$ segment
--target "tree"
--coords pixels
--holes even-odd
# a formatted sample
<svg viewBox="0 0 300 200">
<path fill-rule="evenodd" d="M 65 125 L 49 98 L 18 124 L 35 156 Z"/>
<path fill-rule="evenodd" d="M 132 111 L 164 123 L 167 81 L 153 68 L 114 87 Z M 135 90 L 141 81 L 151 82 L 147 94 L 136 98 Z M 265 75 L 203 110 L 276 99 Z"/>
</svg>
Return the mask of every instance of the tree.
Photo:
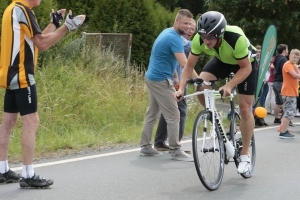
<svg viewBox="0 0 300 200">
<path fill-rule="evenodd" d="M 46 1 L 41 1 L 41 3 L 38 7 L 34 8 L 33 9 L 37 18 L 39 25 L 42 31 L 50 22 L 50 17 L 51 9 L 57 10 L 56 5 L 56 1 L 54 0 L 48 0 Z"/>
<path fill-rule="evenodd" d="M 170 11 L 172 11 L 176 8 L 178 1 L 181 1 L 179 0 L 157 0 L 157 2 L 163 6 L 165 8 Z"/>
<path fill-rule="evenodd" d="M 0 27 L 0 39 L 1 37 L 1 33 L 2 29 L 1 31 L 2 27 L 2 16 L 6 8 L 12 1 L 10 0 L 1 0 L 0 3 L 0 17 L 1 15 L 0 25 L 1 29 Z"/>
<path fill-rule="evenodd" d="M 205 12 L 204 1 L 205 0 L 196 0 L 198 1 L 192 0 L 179 0 L 176 5 L 178 7 L 184 8 L 190 10 L 193 14 L 195 18 L 196 16 Z"/>
<path fill-rule="evenodd" d="M 99 2 L 95 8 L 93 15 L 91 15 L 88 28 L 91 32 L 114 33 L 132 33 L 132 52 L 131 61 L 133 61 L 140 65 L 147 66 L 150 55 L 152 45 L 155 39 L 162 30 L 172 25 L 175 15 L 169 12 L 153 0 L 99 0 Z"/>
<path fill-rule="evenodd" d="M 299 25 L 300 17 L 300 0 L 253 0 L 242 0 L 244 1 L 234 0 L 230 1 L 226 0 L 205 0 L 207 7 L 211 10 L 216 10 L 222 12 L 227 20 L 228 24 L 237 25 L 243 29 L 253 45 L 262 44 L 263 38 L 265 33 L 267 29 L 270 24 L 274 24 L 277 29 L 278 44 L 283 43 L 288 44 L 292 48 L 300 48 L 300 40 L 299 33 L 300 29 Z"/>
<path fill-rule="evenodd" d="M 62 0 L 64 1 L 58 0 L 54 0 L 56 1 L 58 6 L 60 9 L 63 8 L 67 9 L 67 14 L 69 10 L 72 10 L 73 14 L 76 15 L 85 14 L 87 17 L 86 22 L 88 22 L 90 16 L 93 15 L 95 9 L 101 2 L 104 3 L 106 3 L 105 2 L 94 0 L 83 0 L 79 1 L 71 0 Z"/>
</svg>

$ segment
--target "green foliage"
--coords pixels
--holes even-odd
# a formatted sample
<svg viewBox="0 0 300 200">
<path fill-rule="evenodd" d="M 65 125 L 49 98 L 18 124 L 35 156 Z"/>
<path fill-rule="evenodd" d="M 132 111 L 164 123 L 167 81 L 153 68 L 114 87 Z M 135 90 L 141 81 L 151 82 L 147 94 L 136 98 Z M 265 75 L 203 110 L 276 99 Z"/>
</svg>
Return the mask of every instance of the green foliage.
<svg viewBox="0 0 300 200">
<path fill-rule="evenodd" d="M 193 14 L 195 16 L 201 13 L 205 12 L 204 5 L 204 0 L 196 0 L 198 1 L 192 0 L 157 0 L 157 2 L 158 2 L 162 5 L 168 10 L 173 11 L 178 7 L 190 10 Z"/>
<path fill-rule="evenodd" d="M 2 16 L 6 8 L 12 1 L 10 0 L 0 0 L 0 15 L 1 17 L 0 26 L 1 28 L 2 26 Z M 2 31 L 0 27 L 0 37 L 1 39 L 1 31 Z"/>
<path fill-rule="evenodd" d="M 81 54 L 81 58 L 75 59 L 66 59 L 58 54 L 56 57 L 49 57 L 49 62 L 44 63 L 43 68 L 37 69 L 35 77 L 37 82 L 38 102 L 38 110 L 40 121 L 36 139 L 36 143 L 35 158 L 52 156 L 59 153 L 63 155 L 89 149 L 100 149 L 121 144 L 133 144 L 138 146 L 145 117 L 145 113 L 148 106 L 148 91 L 144 81 L 144 75 L 135 67 L 130 67 L 126 79 L 123 72 L 124 66 L 124 62 L 108 52 L 100 52 L 96 49 L 91 49 Z M 17 125 L 14 129 L 9 150 L 9 160 L 19 162 L 22 158 L 20 141 L 22 130 L 22 122 L 20 116 Z M 187 125 L 185 131 L 185 135 L 191 135 L 195 117 L 200 108 L 198 102 L 190 103 L 188 112 Z M 5 89 L 0 89 L 0 95 L 3 96 Z M 3 99 L 0 104 L 3 109 Z M 0 115 L 4 114 L 1 108 Z"/>
<path fill-rule="evenodd" d="M 62 0 L 64 1 L 54 0 L 57 1 L 58 9 L 67 9 L 67 13 L 71 9 L 74 15 L 86 14 L 87 16 L 86 22 L 87 21 L 88 21 L 90 16 L 94 13 L 95 9 L 99 4 L 100 2 L 96 0 L 83 0 L 79 1 L 69 0 Z"/>
<path fill-rule="evenodd" d="M 162 30 L 171 26 L 175 17 L 174 14 L 167 11 L 159 4 L 152 0 L 105 0 L 100 0 L 94 12 L 90 17 L 89 26 L 88 28 L 90 32 L 115 33 L 132 33 L 133 37 L 132 46 L 132 61 L 144 66 L 147 65 L 152 45 L 155 39 Z"/>
<path fill-rule="evenodd" d="M 96 149 L 120 143 L 137 143 L 140 138 L 141 131 L 148 100 L 147 90 L 144 81 L 144 76 L 136 70 L 132 68 L 128 72 L 128 78 L 124 78 L 124 65 L 123 61 L 108 53 L 106 54 L 100 53 L 96 48 L 84 53 L 79 59 L 73 60 L 68 60 L 58 55 L 45 65 L 36 72 L 36 77 L 38 96 L 38 108 L 40 123 L 37 135 L 36 157 L 55 152 L 59 150 L 78 150 L 90 148 Z M 22 129 L 20 119 L 17 128 L 15 128 L 10 147 L 10 155 L 19 159 L 21 154 L 20 142 L 20 137 Z M 0 107 L 3 107 L 3 101 L 0 101 Z M 0 90 L 2 96 L 5 90 Z"/>
<path fill-rule="evenodd" d="M 163 6 L 168 10 L 173 10 L 176 6 L 179 0 L 157 0 L 157 2 L 161 4 Z"/>
<path fill-rule="evenodd" d="M 54 0 L 49 0 L 45 1 L 41 1 L 41 5 L 33 9 L 38 20 L 39 25 L 42 31 L 43 30 L 47 27 L 46 26 L 50 23 L 50 17 L 51 9 L 57 10 L 56 5 L 56 1 Z"/>
<path fill-rule="evenodd" d="M 237 25 L 243 29 L 253 45 L 262 44 L 263 39 L 265 32 L 270 24 L 274 24 L 277 27 L 278 43 L 283 43 L 287 44 L 292 48 L 300 48 L 300 40 L 299 33 L 300 29 L 299 25 L 300 17 L 300 0 L 267 0 L 263 1 L 259 0 L 249 0 L 239 1 L 235 0 L 230 2 L 226 0 L 206 0 L 206 6 L 208 6 L 209 10 L 218 10 L 224 14 L 228 22 L 228 24 Z"/>
</svg>

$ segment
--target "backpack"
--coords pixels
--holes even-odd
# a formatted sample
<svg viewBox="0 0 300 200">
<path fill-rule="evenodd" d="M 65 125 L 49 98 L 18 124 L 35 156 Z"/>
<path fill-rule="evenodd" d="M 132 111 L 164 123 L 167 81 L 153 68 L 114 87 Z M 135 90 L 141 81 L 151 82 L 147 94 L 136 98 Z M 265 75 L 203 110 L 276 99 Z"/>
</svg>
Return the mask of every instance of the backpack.
<svg viewBox="0 0 300 200">
<path fill-rule="evenodd" d="M 260 118 L 256 116 L 254 116 L 255 126 L 259 126 L 260 127 L 264 126 L 268 126 L 265 121 L 264 118 Z"/>
</svg>

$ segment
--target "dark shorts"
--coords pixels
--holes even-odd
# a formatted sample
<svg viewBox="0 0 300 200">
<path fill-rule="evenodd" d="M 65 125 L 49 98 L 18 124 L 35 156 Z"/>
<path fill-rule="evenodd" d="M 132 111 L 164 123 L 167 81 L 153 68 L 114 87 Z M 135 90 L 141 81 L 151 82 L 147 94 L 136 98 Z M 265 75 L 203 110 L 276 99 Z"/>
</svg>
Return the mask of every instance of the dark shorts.
<svg viewBox="0 0 300 200">
<path fill-rule="evenodd" d="M 21 89 L 11 90 L 6 89 L 5 97 L 4 98 L 4 112 L 11 113 L 16 113 L 20 112 L 20 116 L 37 112 L 37 98 L 36 85 L 29 86 L 31 87 Z"/>
<path fill-rule="evenodd" d="M 218 78 L 216 79 L 225 79 L 231 72 L 235 73 L 240 69 L 239 65 L 233 65 L 224 63 L 214 56 L 204 67 L 202 71 L 204 72 L 208 72 L 212 74 Z M 251 62 L 252 67 L 252 71 L 250 74 L 244 81 L 237 85 L 238 90 L 239 94 L 252 95 L 254 95 L 256 90 L 256 78 L 255 61 Z"/>
<path fill-rule="evenodd" d="M 281 105 L 283 104 L 282 95 L 281 97 L 282 82 L 274 82 L 273 85 L 273 90 L 275 95 L 275 99 L 276 105 Z"/>
</svg>

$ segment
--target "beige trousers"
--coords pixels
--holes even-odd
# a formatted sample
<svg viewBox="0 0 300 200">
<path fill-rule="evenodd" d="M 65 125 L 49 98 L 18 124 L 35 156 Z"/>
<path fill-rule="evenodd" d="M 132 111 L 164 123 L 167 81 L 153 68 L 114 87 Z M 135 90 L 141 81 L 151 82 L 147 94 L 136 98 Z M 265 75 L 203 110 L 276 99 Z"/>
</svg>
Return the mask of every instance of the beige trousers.
<svg viewBox="0 0 300 200">
<path fill-rule="evenodd" d="M 149 91 L 149 106 L 147 111 L 142 132 L 141 140 L 140 145 L 141 147 L 152 146 L 151 140 L 154 127 L 158 120 L 161 112 L 162 113 L 167 123 L 167 129 L 170 149 L 174 149 L 182 147 L 179 140 L 179 128 L 180 114 L 178 108 L 177 102 L 173 97 L 175 90 L 172 80 L 168 79 L 159 82 L 150 80 L 145 77 L 145 81 Z"/>
</svg>

